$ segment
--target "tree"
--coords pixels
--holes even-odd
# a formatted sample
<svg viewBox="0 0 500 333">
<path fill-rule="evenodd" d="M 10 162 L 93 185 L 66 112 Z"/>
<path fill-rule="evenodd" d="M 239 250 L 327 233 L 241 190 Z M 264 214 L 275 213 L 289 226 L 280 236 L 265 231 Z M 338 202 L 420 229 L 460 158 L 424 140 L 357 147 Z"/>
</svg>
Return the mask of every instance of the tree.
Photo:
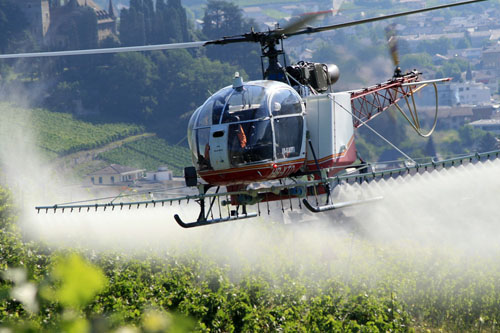
<svg viewBox="0 0 500 333">
<path fill-rule="evenodd" d="M 411 70 L 415 68 L 422 70 L 422 68 L 433 68 L 432 58 L 429 54 L 425 53 L 412 53 L 414 54 L 409 54 L 401 56 L 400 66 L 403 70 L 403 71 L 407 70 Z"/>
<path fill-rule="evenodd" d="M 452 77 L 455 82 L 461 82 L 463 81 L 462 76 L 462 72 L 459 65 L 455 63 L 447 62 L 442 66 L 443 73 L 444 71 L 445 76 L 450 77 Z"/>
<path fill-rule="evenodd" d="M 28 23 L 23 13 L 19 7 L 16 2 L 4 1 L 0 1 L 0 53 L 6 53 L 10 46 L 23 31 L 28 24 Z"/>
<path fill-rule="evenodd" d="M 120 16 L 120 26 L 119 30 L 121 43 L 126 46 L 146 45 L 146 32 L 144 14 L 141 10 L 141 6 L 138 4 L 142 4 L 137 1 L 131 0 L 129 9 L 122 9 Z"/>
<path fill-rule="evenodd" d="M 498 149 L 498 142 L 494 135 L 489 132 L 486 132 L 481 138 L 479 142 L 479 149 L 481 152 L 485 152 L 492 151 Z"/>
<path fill-rule="evenodd" d="M 417 47 L 417 52 L 423 52 L 428 53 L 433 55 L 436 54 L 447 54 L 448 50 L 453 48 L 451 47 L 453 47 L 451 40 L 445 37 L 440 37 L 439 39 L 433 40 L 424 40 L 419 43 Z"/>
<path fill-rule="evenodd" d="M 459 49 L 467 49 L 471 47 L 471 44 L 470 39 L 465 38 L 461 38 L 457 43 L 456 48 Z"/>
<path fill-rule="evenodd" d="M 168 140 L 177 141 L 185 136 L 189 115 L 213 93 L 231 83 L 233 75 L 237 68 L 228 64 L 210 60 L 205 57 L 193 57 L 187 50 L 173 50 L 169 52 L 156 52 L 152 54 L 153 61 L 157 64 L 159 78 L 156 82 L 155 89 L 157 93 L 158 105 L 154 120 L 150 126 Z"/>
<path fill-rule="evenodd" d="M 435 144 L 432 135 L 427 142 L 424 148 L 424 154 L 428 157 L 436 157 L 437 155 Z"/>
<path fill-rule="evenodd" d="M 244 25 L 244 21 L 241 9 L 233 3 L 222 0 L 209 0 L 204 14 L 202 31 L 205 36 L 211 39 L 216 39 L 225 36 L 229 36 L 241 33 L 243 33 L 242 29 Z"/>
<path fill-rule="evenodd" d="M 469 82 L 473 80 L 473 77 L 472 72 L 470 66 L 471 65 L 469 65 L 466 72 L 466 81 L 470 81 Z"/>
<path fill-rule="evenodd" d="M 152 0 L 131 0 L 129 9 L 123 9 L 121 13 L 120 36 L 121 40 L 124 45 L 141 45 L 157 43 L 167 43 L 184 42 L 190 40 L 188 22 L 186 12 L 182 6 L 180 0 L 168 0 L 166 4 L 164 0 L 157 0 L 155 6 Z"/>
<path fill-rule="evenodd" d="M 157 105 L 156 95 L 154 87 L 154 82 L 158 79 L 157 74 L 156 65 L 146 56 L 140 53 L 123 53 L 114 55 L 112 67 L 101 70 L 101 76 L 103 81 L 101 96 L 101 106 L 105 111 L 107 115 L 123 121 L 143 123 L 153 116 L 153 112 Z"/>
<path fill-rule="evenodd" d="M 256 28 L 256 22 L 252 20 L 243 19 L 242 9 L 232 3 L 221 0 L 209 0 L 204 15 L 202 33 L 209 39 L 217 39 L 226 36 L 232 36 L 245 33 L 250 31 L 252 27 Z M 251 78 L 255 79 L 261 76 L 260 69 L 260 53 L 258 46 L 247 43 L 242 43 L 238 44 L 220 46 L 216 45 L 207 47 L 206 51 L 208 58 L 215 59 L 235 65 L 244 70 Z"/>
<path fill-rule="evenodd" d="M 55 28 L 57 35 L 61 36 L 66 41 L 64 47 L 66 49 L 74 50 L 83 49 L 93 49 L 98 47 L 98 40 L 97 17 L 94 9 L 85 6 L 81 7 L 72 8 L 70 12 L 61 19 L 61 23 Z M 89 68 L 95 59 L 91 57 L 81 56 L 75 57 L 61 57 L 53 59 L 57 66 L 61 69 L 68 67 L 83 68 Z"/>
</svg>

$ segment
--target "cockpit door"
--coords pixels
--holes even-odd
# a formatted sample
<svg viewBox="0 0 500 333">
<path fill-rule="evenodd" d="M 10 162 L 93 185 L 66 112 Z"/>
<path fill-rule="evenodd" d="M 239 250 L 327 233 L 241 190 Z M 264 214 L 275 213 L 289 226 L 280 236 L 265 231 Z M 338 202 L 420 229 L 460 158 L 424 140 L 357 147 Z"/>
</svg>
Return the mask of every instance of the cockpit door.
<svg viewBox="0 0 500 333">
<path fill-rule="evenodd" d="M 211 127 L 209 142 L 210 150 L 210 164 L 214 170 L 222 170 L 230 168 L 230 163 L 228 153 L 228 124 L 218 124 Z"/>
</svg>

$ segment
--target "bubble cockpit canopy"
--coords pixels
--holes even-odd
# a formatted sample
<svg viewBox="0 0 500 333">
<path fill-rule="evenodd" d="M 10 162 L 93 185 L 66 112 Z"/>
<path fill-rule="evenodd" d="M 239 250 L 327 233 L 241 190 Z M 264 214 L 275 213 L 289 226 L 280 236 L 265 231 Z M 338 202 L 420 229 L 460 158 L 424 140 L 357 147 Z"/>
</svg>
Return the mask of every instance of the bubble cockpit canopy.
<svg viewBox="0 0 500 333">
<path fill-rule="evenodd" d="M 215 167 L 212 146 L 217 143 L 218 160 L 227 157 L 227 168 L 235 167 L 239 165 L 297 157 L 302 152 L 304 130 L 303 109 L 302 100 L 295 90 L 286 84 L 275 81 L 250 81 L 239 87 L 228 86 L 220 90 L 208 99 L 191 117 L 188 128 L 188 137 L 194 163 L 198 170 L 222 169 Z M 221 140 L 225 140 L 222 149 L 220 145 Z"/>
</svg>

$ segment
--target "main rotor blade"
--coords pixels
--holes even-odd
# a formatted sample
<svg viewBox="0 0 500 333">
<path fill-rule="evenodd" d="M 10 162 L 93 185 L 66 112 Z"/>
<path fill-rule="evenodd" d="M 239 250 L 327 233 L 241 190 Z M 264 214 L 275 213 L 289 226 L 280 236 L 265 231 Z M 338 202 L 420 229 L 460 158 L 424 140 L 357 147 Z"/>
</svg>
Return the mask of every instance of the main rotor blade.
<svg viewBox="0 0 500 333">
<path fill-rule="evenodd" d="M 43 52 L 11 54 L 0 55 L 0 59 L 9 59 L 23 58 L 44 57 L 69 56 L 82 55 L 116 53 L 146 51 L 163 50 L 176 49 L 183 49 L 201 47 L 205 45 L 208 41 L 200 41 L 196 42 L 177 43 L 153 45 L 111 48 L 76 50 L 63 51 Z"/>
<path fill-rule="evenodd" d="M 297 31 L 305 26 L 309 23 L 317 19 L 326 14 L 330 14 L 334 12 L 333 10 L 328 10 L 324 11 L 303 14 L 296 19 L 292 21 L 281 29 L 275 30 L 272 32 L 279 35 L 286 35 L 291 34 Z"/>
<path fill-rule="evenodd" d="M 456 3 L 437 6 L 382 16 L 361 20 L 327 26 L 317 27 L 311 27 L 298 31 L 294 30 L 310 21 L 327 12 L 320 12 L 307 15 L 283 29 L 279 29 L 268 32 L 253 32 L 241 35 L 229 37 L 224 37 L 218 40 L 154 45 L 125 47 L 81 50 L 42 52 L 13 54 L 8 54 L 0 55 L 0 59 L 30 58 L 37 57 L 72 56 L 78 55 L 99 54 L 129 52 L 193 48 L 214 44 L 220 45 L 244 42 L 263 42 L 267 40 L 326 31 L 372 22 L 403 16 L 457 6 L 486 1 L 489 0 L 470 0 Z"/>
<path fill-rule="evenodd" d="M 367 23 L 389 19 L 404 16 L 420 13 L 441 9 L 475 3 L 487 1 L 489 0 L 469 0 L 455 3 L 442 5 L 415 10 L 398 13 L 371 18 L 327 26 L 307 28 L 303 30 L 287 34 L 286 33 L 286 37 L 288 37 L 305 34 L 328 31 Z"/>
</svg>

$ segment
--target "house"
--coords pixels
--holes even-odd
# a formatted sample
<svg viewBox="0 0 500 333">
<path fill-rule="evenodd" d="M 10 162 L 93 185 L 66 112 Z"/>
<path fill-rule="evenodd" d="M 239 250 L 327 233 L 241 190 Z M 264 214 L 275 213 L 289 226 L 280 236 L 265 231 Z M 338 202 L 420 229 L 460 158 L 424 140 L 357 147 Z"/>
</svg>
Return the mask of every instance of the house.
<svg viewBox="0 0 500 333">
<path fill-rule="evenodd" d="M 443 129 L 457 129 L 463 126 L 473 118 L 472 106 L 456 106 L 455 107 L 445 108 L 440 107 L 438 115 L 438 128 Z"/>
<path fill-rule="evenodd" d="M 484 119 L 491 119 L 496 112 L 495 108 L 491 105 L 486 105 L 482 106 L 478 106 L 472 109 L 473 115 L 472 120 L 474 121 Z"/>
<path fill-rule="evenodd" d="M 145 180 L 151 181 L 154 182 L 159 182 L 172 181 L 173 179 L 173 175 L 172 171 L 169 170 L 167 166 L 160 166 L 157 171 L 147 172 L 146 173 Z"/>
<path fill-rule="evenodd" d="M 481 58 L 483 69 L 489 69 L 500 70 L 500 44 L 497 44 L 484 50 L 482 56 L 482 60 Z"/>
<path fill-rule="evenodd" d="M 424 33 L 424 29 L 419 29 L 419 34 L 403 35 L 399 37 L 401 40 L 405 40 L 408 44 L 409 48 L 413 51 L 417 50 L 419 44 L 424 41 L 436 41 L 443 37 L 448 39 L 455 43 L 459 40 L 463 39 L 465 35 L 464 32 L 442 33 Z"/>
<path fill-rule="evenodd" d="M 484 84 L 489 88 L 491 92 L 496 93 L 498 90 L 499 84 L 497 71 L 493 70 L 481 70 L 477 71 L 473 71 L 473 77 L 475 82 L 479 82 Z"/>
<path fill-rule="evenodd" d="M 87 175 L 88 180 L 91 184 L 100 185 L 110 185 L 128 183 L 143 179 L 144 175 L 145 169 L 139 169 L 120 165 L 116 164 L 112 164 L 102 169 L 94 172 Z"/>
<path fill-rule="evenodd" d="M 462 58 L 466 59 L 470 61 L 479 61 L 481 58 L 483 50 L 482 48 L 470 48 L 466 49 L 456 49 L 448 50 L 447 57 L 450 58 L 456 57 L 457 58 Z"/>
<path fill-rule="evenodd" d="M 463 126 L 467 123 L 471 121 L 473 117 L 473 106 L 439 106 L 438 111 L 437 129 L 457 129 Z M 418 107 L 417 110 L 419 113 L 420 122 L 424 128 L 432 125 L 434 118 L 435 111 L 435 107 Z"/>
<path fill-rule="evenodd" d="M 489 104 L 491 101 L 491 93 L 490 88 L 482 83 L 474 82 L 465 82 L 461 83 L 451 83 L 450 86 L 452 93 L 455 98 L 455 103 L 465 105 L 480 105 Z"/>
<path fill-rule="evenodd" d="M 464 105 L 468 106 L 487 105 L 491 104 L 491 91 L 489 87 L 482 83 L 478 82 L 459 82 L 457 83 L 449 83 L 440 85 L 438 91 L 438 100 L 439 106 L 445 106 Z M 434 106 L 436 102 L 435 91 L 432 89 L 423 89 L 416 98 L 418 104 L 424 106 Z"/>
<path fill-rule="evenodd" d="M 500 135 L 500 119 L 480 119 L 467 124 L 475 128 L 478 128 L 482 130 L 491 132 L 497 135 Z"/>
</svg>

